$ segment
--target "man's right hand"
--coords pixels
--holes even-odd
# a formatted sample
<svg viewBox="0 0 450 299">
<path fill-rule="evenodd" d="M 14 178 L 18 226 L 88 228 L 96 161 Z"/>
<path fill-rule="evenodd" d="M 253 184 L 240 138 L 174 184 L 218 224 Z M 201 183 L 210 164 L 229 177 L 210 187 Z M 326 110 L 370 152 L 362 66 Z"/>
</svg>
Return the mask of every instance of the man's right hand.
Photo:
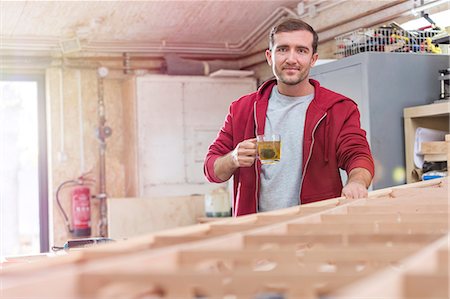
<svg viewBox="0 0 450 299">
<path fill-rule="evenodd" d="M 256 144 L 256 138 L 252 138 L 243 141 L 238 144 L 233 151 L 219 158 L 215 162 L 214 167 L 214 171 L 216 176 L 223 181 L 228 180 L 239 167 L 249 167 L 253 165 L 255 161 L 257 151 Z"/>
<path fill-rule="evenodd" d="M 252 138 L 254 139 L 248 139 L 241 142 L 236 146 L 236 148 L 232 151 L 231 156 L 236 167 L 249 167 L 253 165 L 255 160 L 257 151 L 256 142 L 256 138 Z"/>
</svg>

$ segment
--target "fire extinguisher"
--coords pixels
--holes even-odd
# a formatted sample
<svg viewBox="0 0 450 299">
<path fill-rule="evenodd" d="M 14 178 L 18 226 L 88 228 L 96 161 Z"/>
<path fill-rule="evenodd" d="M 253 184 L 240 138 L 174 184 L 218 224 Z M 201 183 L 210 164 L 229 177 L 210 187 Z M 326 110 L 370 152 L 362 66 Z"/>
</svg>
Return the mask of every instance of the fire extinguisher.
<svg viewBox="0 0 450 299">
<path fill-rule="evenodd" d="M 64 217 L 68 231 L 75 237 L 89 237 L 91 234 L 91 229 L 90 196 L 90 190 L 87 184 L 89 180 L 80 175 L 79 179 L 66 181 L 59 185 L 56 192 L 56 199 L 58 206 Z M 59 193 L 63 187 L 70 184 L 74 185 L 70 193 L 71 195 L 71 221 L 70 221 L 59 200 Z"/>
</svg>

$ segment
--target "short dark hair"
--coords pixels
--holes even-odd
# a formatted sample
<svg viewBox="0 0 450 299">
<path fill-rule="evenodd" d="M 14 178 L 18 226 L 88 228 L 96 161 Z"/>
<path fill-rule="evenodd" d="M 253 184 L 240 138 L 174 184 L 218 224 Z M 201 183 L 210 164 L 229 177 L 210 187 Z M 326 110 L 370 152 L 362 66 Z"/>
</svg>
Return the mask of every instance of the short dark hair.
<svg viewBox="0 0 450 299">
<path fill-rule="evenodd" d="M 280 32 L 289 32 L 301 30 L 310 31 L 313 35 L 313 44 L 312 42 L 313 53 L 317 53 L 318 39 L 318 35 L 314 29 L 307 23 L 299 19 L 293 18 L 288 18 L 275 25 L 270 32 L 269 39 L 269 49 L 271 50 L 274 45 L 274 35 Z"/>
</svg>

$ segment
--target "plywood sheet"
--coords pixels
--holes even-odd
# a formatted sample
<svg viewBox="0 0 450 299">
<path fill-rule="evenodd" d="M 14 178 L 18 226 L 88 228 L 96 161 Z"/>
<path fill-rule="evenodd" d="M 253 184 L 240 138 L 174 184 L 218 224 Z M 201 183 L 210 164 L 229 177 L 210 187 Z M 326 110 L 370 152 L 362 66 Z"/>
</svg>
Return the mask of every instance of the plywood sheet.
<svg viewBox="0 0 450 299">
<path fill-rule="evenodd" d="M 198 218 L 204 216 L 204 196 L 187 196 L 183 197 L 151 198 L 108 198 L 108 237 L 115 239 L 121 239 L 128 238 L 166 229 L 196 224 Z"/>
</svg>

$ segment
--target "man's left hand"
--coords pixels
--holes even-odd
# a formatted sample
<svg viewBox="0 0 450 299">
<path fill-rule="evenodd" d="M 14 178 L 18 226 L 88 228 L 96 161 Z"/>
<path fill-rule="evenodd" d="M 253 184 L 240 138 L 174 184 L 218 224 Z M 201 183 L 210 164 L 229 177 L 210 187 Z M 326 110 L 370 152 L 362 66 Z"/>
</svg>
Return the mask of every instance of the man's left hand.
<svg viewBox="0 0 450 299">
<path fill-rule="evenodd" d="M 367 189 L 363 183 L 355 182 L 348 182 L 344 187 L 342 190 L 342 196 L 344 196 L 348 199 L 368 198 L 368 193 Z"/>
<path fill-rule="evenodd" d="M 342 190 L 342 196 L 344 196 L 348 199 L 367 198 L 368 194 L 367 188 L 370 184 L 372 180 L 372 176 L 370 172 L 366 169 L 362 168 L 353 168 L 348 175 L 348 179 L 347 183 Z"/>
</svg>

